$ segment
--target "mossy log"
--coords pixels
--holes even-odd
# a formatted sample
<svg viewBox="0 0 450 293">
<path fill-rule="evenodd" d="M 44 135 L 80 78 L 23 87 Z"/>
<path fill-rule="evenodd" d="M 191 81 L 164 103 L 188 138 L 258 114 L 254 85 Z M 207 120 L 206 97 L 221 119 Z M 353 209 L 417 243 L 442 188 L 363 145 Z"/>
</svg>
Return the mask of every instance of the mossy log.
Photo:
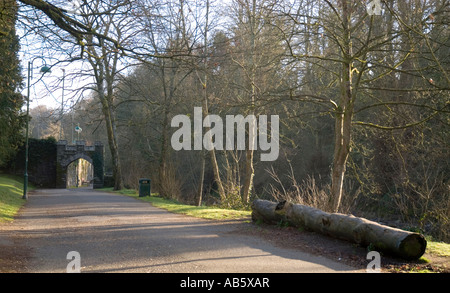
<svg viewBox="0 0 450 293">
<path fill-rule="evenodd" d="M 265 200 L 255 200 L 252 205 L 252 217 L 253 221 L 262 221 L 266 223 L 273 224 L 279 223 L 283 221 L 297 227 L 302 227 L 309 230 L 356 243 L 362 246 L 370 246 L 372 250 L 376 250 L 382 252 L 408 260 L 414 260 L 419 258 L 424 254 L 427 243 L 423 235 L 387 226 L 362 218 L 344 214 L 334 213 L 328 213 L 308 206 L 286 202 L 281 202 L 277 203 Z"/>
</svg>

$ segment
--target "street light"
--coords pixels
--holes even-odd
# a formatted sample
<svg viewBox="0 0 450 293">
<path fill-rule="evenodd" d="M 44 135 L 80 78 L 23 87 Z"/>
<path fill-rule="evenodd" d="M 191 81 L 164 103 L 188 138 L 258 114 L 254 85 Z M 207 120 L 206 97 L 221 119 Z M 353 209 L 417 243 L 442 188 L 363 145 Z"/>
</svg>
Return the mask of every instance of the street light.
<svg viewBox="0 0 450 293">
<path fill-rule="evenodd" d="M 62 136 L 63 120 L 62 122 L 64 111 L 64 96 L 65 78 L 65 69 L 62 69 L 63 73 L 62 86 L 62 94 L 61 105 L 60 122 L 60 127 L 59 140 L 62 140 Z"/>
<path fill-rule="evenodd" d="M 27 95 L 27 99 L 26 132 L 26 139 L 25 160 L 24 182 L 23 195 L 23 199 L 28 199 L 27 191 L 28 187 L 28 157 L 29 145 L 28 141 L 29 139 L 28 135 L 29 137 L 28 131 L 29 133 L 29 114 L 30 92 L 30 85 L 32 70 L 32 65 L 34 61 L 34 60 L 39 59 L 38 58 L 43 60 L 45 65 L 45 61 L 42 57 L 35 57 L 35 58 L 28 62 L 28 76 Z M 47 73 L 51 72 L 51 71 L 50 67 L 46 66 L 46 65 L 42 67 L 40 71 L 44 74 Z"/>
</svg>

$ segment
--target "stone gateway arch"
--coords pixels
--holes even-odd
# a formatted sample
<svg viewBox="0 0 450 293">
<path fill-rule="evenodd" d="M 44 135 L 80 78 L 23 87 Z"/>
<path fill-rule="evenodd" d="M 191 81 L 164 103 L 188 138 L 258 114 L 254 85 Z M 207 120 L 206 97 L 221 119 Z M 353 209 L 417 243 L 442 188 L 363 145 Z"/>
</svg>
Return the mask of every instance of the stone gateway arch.
<svg viewBox="0 0 450 293">
<path fill-rule="evenodd" d="M 92 164 L 94 170 L 93 189 L 102 188 L 104 185 L 104 146 L 102 142 L 95 142 L 93 146 L 88 146 L 85 141 L 76 141 L 76 145 L 69 145 L 65 139 L 57 142 L 56 172 L 56 188 L 67 188 L 67 167 L 73 162 L 79 159 L 83 159 Z"/>
</svg>

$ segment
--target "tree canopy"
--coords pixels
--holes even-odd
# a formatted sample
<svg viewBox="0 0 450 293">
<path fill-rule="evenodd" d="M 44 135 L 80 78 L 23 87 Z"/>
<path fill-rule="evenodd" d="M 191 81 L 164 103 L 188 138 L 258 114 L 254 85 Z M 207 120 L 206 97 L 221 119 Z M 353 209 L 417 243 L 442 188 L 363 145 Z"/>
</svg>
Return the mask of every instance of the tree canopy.
<svg viewBox="0 0 450 293">
<path fill-rule="evenodd" d="M 19 92 L 22 85 L 22 78 L 20 64 L 18 57 L 19 45 L 19 40 L 16 35 L 15 24 L 17 8 L 15 0 L 3 0 L 0 4 L 0 166 L 5 164 L 15 152 L 22 141 L 22 129 L 25 120 L 20 111 L 24 101 L 23 97 Z"/>
</svg>

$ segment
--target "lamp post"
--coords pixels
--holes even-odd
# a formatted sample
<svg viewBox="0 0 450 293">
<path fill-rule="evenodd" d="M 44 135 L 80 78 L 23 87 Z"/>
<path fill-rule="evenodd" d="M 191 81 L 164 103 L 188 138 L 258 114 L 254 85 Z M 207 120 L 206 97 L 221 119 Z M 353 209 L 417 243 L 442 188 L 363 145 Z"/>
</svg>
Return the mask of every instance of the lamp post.
<svg viewBox="0 0 450 293">
<path fill-rule="evenodd" d="M 60 127 L 59 140 L 62 140 L 63 120 L 62 122 L 64 111 L 64 90 L 65 84 L 64 86 L 65 80 L 65 69 L 62 69 L 63 73 L 62 86 L 62 94 L 61 105 L 60 122 Z"/>
<path fill-rule="evenodd" d="M 32 70 L 32 65 L 34 61 L 35 60 L 39 58 L 43 60 L 45 65 L 45 62 L 45 60 L 41 57 L 35 57 L 35 58 L 28 62 L 28 76 L 27 95 L 27 99 L 26 132 L 26 138 L 25 159 L 24 184 L 23 193 L 23 199 L 28 199 L 27 191 L 28 187 L 28 166 L 29 138 L 29 114 L 30 92 L 30 85 Z M 41 68 L 41 72 L 44 74 L 52 71 L 46 65 L 45 66 Z"/>
</svg>

